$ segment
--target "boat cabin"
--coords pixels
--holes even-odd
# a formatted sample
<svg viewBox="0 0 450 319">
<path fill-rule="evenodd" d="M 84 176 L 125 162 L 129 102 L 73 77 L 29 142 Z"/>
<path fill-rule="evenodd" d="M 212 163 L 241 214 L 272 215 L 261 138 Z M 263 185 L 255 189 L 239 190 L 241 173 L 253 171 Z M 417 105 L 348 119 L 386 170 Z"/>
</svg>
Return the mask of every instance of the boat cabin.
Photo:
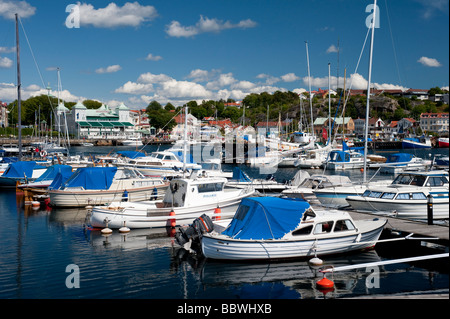
<svg viewBox="0 0 450 319">
<path fill-rule="evenodd" d="M 175 179 L 170 182 L 169 187 L 166 192 L 163 201 L 164 207 L 186 207 L 199 205 L 199 203 L 203 203 L 215 201 L 219 201 L 221 192 L 223 194 L 227 178 L 199 178 L 197 179 Z"/>
</svg>

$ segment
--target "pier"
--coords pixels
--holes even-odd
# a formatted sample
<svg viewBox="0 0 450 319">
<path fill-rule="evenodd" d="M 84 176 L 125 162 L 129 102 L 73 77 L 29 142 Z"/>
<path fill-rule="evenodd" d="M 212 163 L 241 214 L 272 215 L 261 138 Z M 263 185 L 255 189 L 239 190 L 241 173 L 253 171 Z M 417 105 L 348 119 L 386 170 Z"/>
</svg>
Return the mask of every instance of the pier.
<svg viewBox="0 0 450 319">
<path fill-rule="evenodd" d="M 425 222 L 418 221 L 398 218 L 394 217 L 384 217 L 377 215 L 373 214 L 356 212 L 350 209 L 348 212 L 354 220 L 363 219 L 369 219 L 377 217 L 380 218 L 387 218 L 388 220 L 386 227 L 387 230 L 402 233 L 402 236 L 414 233 L 415 238 L 416 237 L 439 238 L 436 240 L 431 240 L 428 242 L 445 246 L 446 246 L 448 250 L 449 242 L 449 226 L 437 224 L 429 225 Z"/>
</svg>

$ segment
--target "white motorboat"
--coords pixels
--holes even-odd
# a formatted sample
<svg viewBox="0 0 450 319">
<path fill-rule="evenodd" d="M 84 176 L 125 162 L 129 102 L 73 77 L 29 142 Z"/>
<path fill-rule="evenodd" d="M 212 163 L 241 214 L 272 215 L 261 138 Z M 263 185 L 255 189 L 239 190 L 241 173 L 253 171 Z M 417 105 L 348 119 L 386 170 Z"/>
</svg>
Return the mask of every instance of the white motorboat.
<svg viewBox="0 0 450 319">
<path fill-rule="evenodd" d="M 449 174 L 445 171 L 430 171 L 428 172 L 404 172 L 399 174 L 394 180 L 391 185 L 383 187 L 369 187 L 361 196 L 350 196 L 346 198 L 347 202 L 356 210 L 362 212 L 368 212 L 376 214 L 393 214 L 399 217 L 417 219 L 427 219 L 427 210 L 428 196 L 432 196 L 433 212 L 433 219 L 449 219 Z"/>
<path fill-rule="evenodd" d="M 168 184 L 163 178 L 146 178 L 136 170 L 127 168 L 107 167 L 81 167 L 65 181 L 60 180 L 53 183 L 49 187 L 50 205 L 60 207 L 85 207 L 88 205 L 105 205 L 116 200 L 122 200 L 143 201 L 155 197 L 162 196 L 167 188 Z"/>
<path fill-rule="evenodd" d="M 348 186 L 353 185 L 351 181 L 348 176 L 334 175 L 315 174 L 306 178 L 296 187 L 292 187 L 281 192 L 282 195 L 285 195 L 290 198 L 300 198 L 308 201 L 315 200 L 316 198 L 312 190 L 318 189 L 322 189 L 331 187 L 336 186 Z"/>
<path fill-rule="evenodd" d="M 13 187 L 15 188 L 17 184 L 23 183 L 27 183 L 35 180 L 41 176 L 45 172 L 47 168 L 34 161 L 17 161 L 19 162 L 10 163 L 4 172 L 0 177 L 0 188 L 4 187 L 6 188 Z"/>
<path fill-rule="evenodd" d="M 388 156 L 386 162 L 382 163 L 370 163 L 368 168 L 380 168 L 380 173 L 393 174 L 397 174 L 404 171 L 418 170 L 422 170 L 431 165 L 431 161 L 420 158 L 408 153 L 396 153 Z"/>
<path fill-rule="evenodd" d="M 141 139 L 137 137 L 129 137 L 128 139 L 121 141 L 122 145 L 127 146 L 142 146 L 143 144 Z"/>
<path fill-rule="evenodd" d="M 186 155 L 186 163 L 184 163 L 183 155 L 183 151 L 176 149 L 168 149 L 170 150 L 152 152 L 151 156 L 147 156 L 132 158 L 125 162 L 115 164 L 120 167 L 130 167 L 138 169 L 144 176 L 149 176 L 153 177 L 160 176 L 176 176 L 181 174 L 184 167 L 188 170 L 195 169 L 201 169 L 200 165 L 194 162 L 192 156 L 189 154 Z"/>
<path fill-rule="evenodd" d="M 364 154 L 354 151 L 346 151 L 334 150 L 329 153 L 329 157 L 326 163 L 326 168 L 332 170 L 339 170 L 358 169 L 362 168 L 364 164 Z"/>
<path fill-rule="evenodd" d="M 226 188 L 227 178 L 219 178 L 198 176 L 194 175 L 189 178 L 180 178 L 172 180 L 163 200 L 162 201 L 128 202 L 113 202 L 106 207 L 94 207 L 90 219 L 92 227 L 99 227 L 120 228 L 125 225 L 130 228 L 136 228 L 173 227 L 190 223 L 195 219 L 204 214 L 212 215 L 220 211 L 219 218 L 231 218 L 242 199 L 246 197 L 251 196 L 255 193 L 254 189 L 250 186 L 244 189 Z"/>
<path fill-rule="evenodd" d="M 353 220 L 347 212 L 339 211 L 314 211 L 308 203 L 304 201 L 271 197 L 252 197 L 243 199 L 234 217 L 227 228 L 221 232 L 211 231 L 204 232 L 199 238 L 203 255 L 207 258 L 225 260 L 272 260 L 308 257 L 341 253 L 374 247 L 387 221 L 387 219 Z M 182 230 L 176 237 L 178 243 L 184 247 L 189 249 L 192 242 L 188 235 L 194 232 L 187 230 Z"/>
</svg>

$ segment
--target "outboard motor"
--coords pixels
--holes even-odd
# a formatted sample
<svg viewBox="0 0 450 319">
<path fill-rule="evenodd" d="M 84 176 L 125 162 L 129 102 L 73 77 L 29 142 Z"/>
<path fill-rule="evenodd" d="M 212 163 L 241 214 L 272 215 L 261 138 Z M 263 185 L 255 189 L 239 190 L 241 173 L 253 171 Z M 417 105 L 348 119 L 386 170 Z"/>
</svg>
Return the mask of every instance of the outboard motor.
<svg viewBox="0 0 450 319">
<path fill-rule="evenodd" d="M 212 232 L 214 228 L 214 225 L 210 217 L 204 214 L 198 218 L 193 221 L 192 225 L 186 228 L 179 228 L 179 230 L 175 236 L 177 243 L 181 246 L 186 248 L 185 244 L 190 242 L 192 245 L 192 242 L 197 242 L 197 240 L 199 244 L 199 239 L 203 234 Z M 190 244 L 189 247 L 190 249 Z"/>
</svg>

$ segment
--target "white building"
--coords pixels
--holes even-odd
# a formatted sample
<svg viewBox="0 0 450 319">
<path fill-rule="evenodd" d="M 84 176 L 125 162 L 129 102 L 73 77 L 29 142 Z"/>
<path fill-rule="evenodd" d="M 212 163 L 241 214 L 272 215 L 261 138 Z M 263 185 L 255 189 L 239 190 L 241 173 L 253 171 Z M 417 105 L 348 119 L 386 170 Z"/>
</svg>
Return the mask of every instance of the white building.
<svg viewBox="0 0 450 319">
<path fill-rule="evenodd" d="M 449 131 L 449 113 L 422 113 L 420 117 L 420 127 L 423 132 L 448 133 Z"/>
<path fill-rule="evenodd" d="M 130 109 L 123 104 L 123 103 L 114 109 L 103 104 L 97 109 L 88 109 L 81 103 L 79 102 L 73 106 L 71 111 L 65 111 L 67 119 L 67 125 L 69 132 L 79 138 L 96 139 L 126 139 L 130 137 L 141 137 L 140 133 L 136 132 L 130 116 Z"/>
</svg>

